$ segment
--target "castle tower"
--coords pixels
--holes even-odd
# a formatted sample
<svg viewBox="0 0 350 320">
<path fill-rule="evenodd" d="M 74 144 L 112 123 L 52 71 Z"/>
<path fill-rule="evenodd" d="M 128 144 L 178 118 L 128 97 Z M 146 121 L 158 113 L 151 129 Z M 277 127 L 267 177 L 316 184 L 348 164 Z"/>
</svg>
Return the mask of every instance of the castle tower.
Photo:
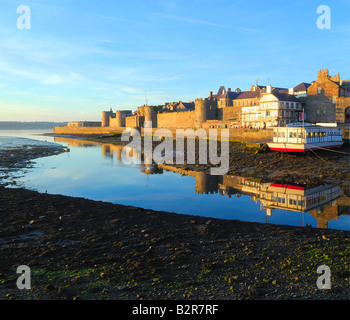
<svg viewBox="0 0 350 320">
<path fill-rule="evenodd" d="M 327 69 L 318 71 L 318 81 L 324 81 L 329 79 L 329 75 L 328 68 Z"/>
<path fill-rule="evenodd" d="M 140 106 L 139 108 L 138 106 L 138 115 L 142 117 L 146 116 L 145 115 L 144 108 L 144 106 Z"/>
<path fill-rule="evenodd" d="M 157 128 L 157 115 L 156 113 L 151 106 L 144 106 L 145 121 L 151 121 L 152 123 L 152 128 Z"/>
<path fill-rule="evenodd" d="M 195 176 L 196 178 L 196 193 L 203 194 L 213 194 L 218 192 L 218 188 L 219 176 L 214 175 L 210 175 L 204 172 L 196 172 Z"/>
<path fill-rule="evenodd" d="M 201 128 L 203 123 L 207 121 L 207 114 L 206 101 L 200 98 L 195 100 L 195 127 L 197 128 Z"/>
<path fill-rule="evenodd" d="M 102 125 L 100 126 L 104 127 L 108 127 L 110 126 L 109 121 L 109 119 L 113 114 L 112 108 L 110 111 L 102 111 Z"/>
<path fill-rule="evenodd" d="M 110 126 L 109 125 L 109 116 L 107 117 L 106 111 L 102 111 L 102 122 L 101 126 L 104 127 Z"/>
<path fill-rule="evenodd" d="M 121 126 L 122 128 L 122 115 L 120 110 L 117 110 L 116 113 L 116 127 L 120 128 Z"/>
</svg>

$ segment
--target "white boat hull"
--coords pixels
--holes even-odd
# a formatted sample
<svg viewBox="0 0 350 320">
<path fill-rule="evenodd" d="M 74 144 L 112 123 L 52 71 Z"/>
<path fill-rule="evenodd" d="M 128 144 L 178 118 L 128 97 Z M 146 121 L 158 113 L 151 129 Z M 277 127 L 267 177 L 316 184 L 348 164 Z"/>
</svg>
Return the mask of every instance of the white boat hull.
<svg viewBox="0 0 350 320">
<path fill-rule="evenodd" d="M 294 152 L 303 152 L 311 150 L 321 149 L 325 148 L 326 149 L 340 148 L 343 144 L 343 142 L 341 141 L 326 141 L 324 142 L 317 142 L 310 144 L 285 143 L 274 143 L 272 142 L 267 144 L 270 149 L 275 151 Z"/>
</svg>

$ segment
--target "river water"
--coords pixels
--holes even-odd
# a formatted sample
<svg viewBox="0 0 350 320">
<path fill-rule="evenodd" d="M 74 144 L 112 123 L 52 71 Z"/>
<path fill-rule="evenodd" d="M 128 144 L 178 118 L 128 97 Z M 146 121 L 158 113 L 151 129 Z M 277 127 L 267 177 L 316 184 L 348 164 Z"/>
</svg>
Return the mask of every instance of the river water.
<svg viewBox="0 0 350 320">
<path fill-rule="evenodd" d="M 71 137 L 60 137 L 44 136 L 42 130 L 0 131 L 0 136 L 29 138 L 42 141 L 58 143 L 69 147 L 70 151 L 56 156 L 37 159 L 33 168 L 24 170 L 16 180 L 17 185 L 41 192 L 79 197 L 157 210 L 225 219 L 231 219 L 264 223 L 344 230 L 350 231 L 349 202 L 348 192 L 335 185 L 325 185 L 312 187 L 293 185 L 281 185 L 273 182 L 262 183 L 235 176 L 212 176 L 199 172 L 172 172 L 169 167 L 138 165 L 126 165 L 121 160 L 122 147 L 113 145 L 94 143 L 75 139 Z"/>
</svg>

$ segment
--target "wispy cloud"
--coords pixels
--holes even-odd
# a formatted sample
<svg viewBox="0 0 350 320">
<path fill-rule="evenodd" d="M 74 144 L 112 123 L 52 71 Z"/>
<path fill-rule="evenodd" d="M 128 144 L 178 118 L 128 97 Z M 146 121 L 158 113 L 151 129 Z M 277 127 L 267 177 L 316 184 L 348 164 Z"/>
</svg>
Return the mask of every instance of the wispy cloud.
<svg viewBox="0 0 350 320">
<path fill-rule="evenodd" d="M 52 75 L 51 75 L 42 81 L 43 84 L 55 85 L 60 84 L 64 82 L 64 78 L 58 75 L 54 74 Z"/>
<path fill-rule="evenodd" d="M 153 14 L 164 18 L 175 20 L 186 22 L 194 24 L 199 24 L 206 25 L 223 28 L 230 28 L 234 29 L 234 27 L 230 25 L 220 24 L 213 22 L 205 20 L 196 19 L 187 17 L 178 16 L 167 14 L 159 13 L 155 13 Z"/>
<path fill-rule="evenodd" d="M 83 75 L 76 73 L 72 71 L 70 72 L 69 73 L 70 77 L 77 80 L 86 80 L 86 79 Z"/>
</svg>

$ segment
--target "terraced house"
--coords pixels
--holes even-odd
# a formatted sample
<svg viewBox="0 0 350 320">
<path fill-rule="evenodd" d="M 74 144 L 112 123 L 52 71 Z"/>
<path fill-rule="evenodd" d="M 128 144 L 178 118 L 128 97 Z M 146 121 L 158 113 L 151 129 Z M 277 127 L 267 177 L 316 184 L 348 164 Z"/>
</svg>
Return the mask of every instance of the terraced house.
<svg viewBox="0 0 350 320">
<path fill-rule="evenodd" d="M 263 128 L 275 126 L 284 126 L 292 122 L 301 120 L 303 110 L 302 109 L 302 105 L 295 96 L 293 89 L 289 89 L 288 93 L 285 93 L 286 90 L 273 88 L 269 85 L 265 91 L 261 93 L 261 97 L 256 105 L 242 107 L 242 125 L 246 127 L 259 128 Z"/>
</svg>

